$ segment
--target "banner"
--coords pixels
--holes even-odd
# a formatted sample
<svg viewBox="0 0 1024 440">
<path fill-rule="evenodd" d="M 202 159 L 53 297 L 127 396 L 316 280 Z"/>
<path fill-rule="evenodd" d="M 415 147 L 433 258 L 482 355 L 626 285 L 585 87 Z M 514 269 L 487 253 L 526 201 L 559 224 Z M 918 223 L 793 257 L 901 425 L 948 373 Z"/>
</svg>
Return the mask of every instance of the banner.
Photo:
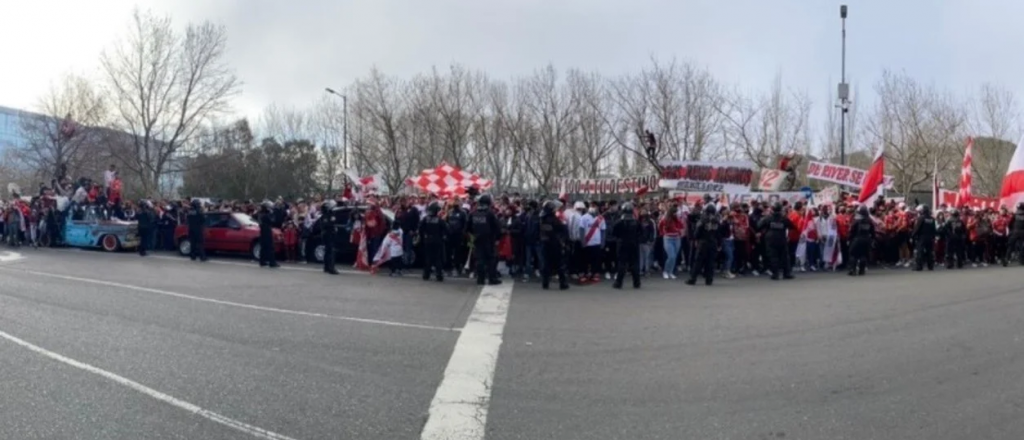
<svg viewBox="0 0 1024 440">
<path fill-rule="evenodd" d="M 823 162 L 817 162 L 813 161 L 808 163 L 807 174 L 808 179 L 814 179 L 855 188 L 860 188 L 866 174 L 865 170 L 853 167 Z M 887 189 L 891 189 L 894 180 L 893 176 L 885 175 L 884 186 Z"/>
<path fill-rule="evenodd" d="M 690 192 L 709 193 L 726 193 L 735 194 L 749 192 L 753 178 L 755 166 L 752 162 L 744 161 L 711 162 L 701 161 L 667 161 L 660 163 L 661 171 L 659 186 L 666 189 Z"/>
<path fill-rule="evenodd" d="M 729 204 L 734 202 L 739 203 L 749 203 L 754 201 L 771 204 L 785 200 L 792 204 L 798 201 L 806 202 L 808 197 L 802 192 L 797 191 L 791 192 L 754 192 L 730 193 L 708 193 L 698 192 L 670 191 L 668 195 L 672 198 L 680 198 L 685 200 L 688 204 L 692 205 L 703 198 L 706 193 L 720 203 Z"/>
<path fill-rule="evenodd" d="M 1001 205 L 999 198 L 982 197 L 976 195 L 972 195 L 969 202 L 965 204 L 973 208 L 989 208 L 998 209 Z M 939 203 L 951 207 L 960 207 L 957 204 L 958 192 L 953 190 L 939 189 Z"/>
<path fill-rule="evenodd" d="M 827 187 L 815 194 L 812 199 L 812 203 L 816 206 L 828 205 L 832 205 L 840 198 L 840 191 L 838 186 L 833 185 L 828 187 Z"/>
<path fill-rule="evenodd" d="M 786 182 L 791 177 L 792 173 L 785 171 L 773 169 L 762 169 L 758 183 L 758 189 L 762 191 L 767 191 L 771 192 L 778 191 Z"/>
<path fill-rule="evenodd" d="M 618 178 L 583 179 L 575 178 L 554 178 L 550 189 L 554 192 L 570 194 L 619 194 L 634 193 L 642 187 L 654 188 L 658 182 L 658 176 L 654 175 L 646 176 L 633 176 Z"/>
</svg>

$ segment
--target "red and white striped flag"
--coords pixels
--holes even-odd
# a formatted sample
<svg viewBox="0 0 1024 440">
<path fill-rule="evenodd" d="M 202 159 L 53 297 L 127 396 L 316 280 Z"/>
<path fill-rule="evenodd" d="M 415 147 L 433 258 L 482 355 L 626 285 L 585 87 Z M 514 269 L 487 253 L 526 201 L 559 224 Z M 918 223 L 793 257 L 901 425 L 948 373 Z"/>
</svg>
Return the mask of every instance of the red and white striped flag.
<svg viewBox="0 0 1024 440">
<path fill-rule="evenodd" d="M 962 206 L 970 203 L 972 190 L 972 151 L 974 142 L 973 137 L 968 137 L 964 156 L 962 166 L 959 191 L 957 199 L 957 205 Z"/>
</svg>

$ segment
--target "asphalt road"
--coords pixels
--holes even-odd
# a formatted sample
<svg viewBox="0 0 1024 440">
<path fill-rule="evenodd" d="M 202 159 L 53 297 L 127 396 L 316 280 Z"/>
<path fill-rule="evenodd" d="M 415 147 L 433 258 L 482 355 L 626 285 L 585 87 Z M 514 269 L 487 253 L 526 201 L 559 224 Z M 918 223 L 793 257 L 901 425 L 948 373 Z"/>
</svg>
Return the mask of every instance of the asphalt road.
<svg viewBox="0 0 1024 440">
<path fill-rule="evenodd" d="M 720 280 L 712 287 L 682 285 L 681 281 L 651 280 L 640 290 L 612 290 L 607 284 L 542 292 L 535 283 L 515 283 L 499 331 L 500 350 L 486 398 L 471 401 L 486 411 L 486 439 L 1021 439 L 1024 434 L 1024 268 L 991 268 L 918 274 L 901 270 L 876 271 L 855 280 L 838 274 L 798 274 L 798 280 L 774 282 L 764 279 Z M 0 439 L 420 439 L 427 419 L 443 412 L 431 402 L 453 384 L 452 365 L 474 359 L 479 288 L 466 280 L 439 283 L 353 274 L 330 277 L 305 264 L 274 271 L 238 259 L 200 265 L 169 255 L 143 259 L 129 254 L 26 249 L 21 260 L 0 262 Z"/>
</svg>

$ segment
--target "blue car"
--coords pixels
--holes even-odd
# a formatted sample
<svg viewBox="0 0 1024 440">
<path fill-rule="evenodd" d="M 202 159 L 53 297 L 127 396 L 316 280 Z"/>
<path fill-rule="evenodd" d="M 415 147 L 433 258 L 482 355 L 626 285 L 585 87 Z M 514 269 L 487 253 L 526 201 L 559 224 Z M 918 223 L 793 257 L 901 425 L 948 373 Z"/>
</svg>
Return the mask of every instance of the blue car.
<svg viewBox="0 0 1024 440">
<path fill-rule="evenodd" d="M 64 241 L 67 246 L 86 248 L 101 248 L 106 251 L 112 252 L 124 249 L 135 249 L 139 244 L 138 224 L 134 221 L 125 221 L 117 219 L 105 219 L 101 208 L 93 206 L 80 206 L 67 209 L 64 231 Z"/>
</svg>

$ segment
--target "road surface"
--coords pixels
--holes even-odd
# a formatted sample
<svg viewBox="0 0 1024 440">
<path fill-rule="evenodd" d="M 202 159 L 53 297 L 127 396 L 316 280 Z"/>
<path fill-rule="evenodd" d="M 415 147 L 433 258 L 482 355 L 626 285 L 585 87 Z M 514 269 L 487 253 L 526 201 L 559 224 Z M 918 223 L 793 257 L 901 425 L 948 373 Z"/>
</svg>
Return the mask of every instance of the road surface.
<svg viewBox="0 0 1024 440">
<path fill-rule="evenodd" d="M 35 439 L 517 439 L 1024 439 L 1024 268 L 984 268 L 926 273 L 886 269 L 855 280 L 838 274 L 803 274 L 789 282 L 760 279 L 719 280 L 713 287 L 689 287 L 680 281 L 651 280 L 640 290 L 612 290 L 607 283 L 560 292 L 522 281 L 484 290 L 465 280 L 426 283 L 414 276 L 323 275 L 315 266 L 297 265 L 278 270 L 260 269 L 248 261 L 224 259 L 201 265 L 167 254 L 150 257 L 82 251 L 21 249 L 19 257 L 0 253 L 0 439 Z"/>
</svg>

